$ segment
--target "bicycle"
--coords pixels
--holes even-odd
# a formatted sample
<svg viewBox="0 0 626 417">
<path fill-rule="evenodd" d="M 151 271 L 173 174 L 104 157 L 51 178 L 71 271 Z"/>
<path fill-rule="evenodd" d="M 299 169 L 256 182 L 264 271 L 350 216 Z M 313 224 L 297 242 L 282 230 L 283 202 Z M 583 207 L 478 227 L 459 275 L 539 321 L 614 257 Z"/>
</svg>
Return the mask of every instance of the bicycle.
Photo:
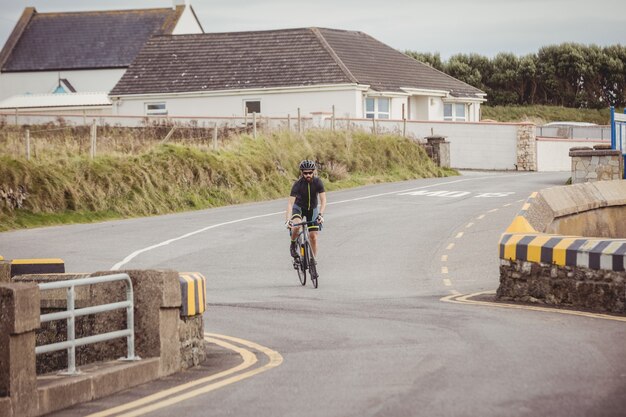
<svg viewBox="0 0 626 417">
<path fill-rule="evenodd" d="M 317 263 L 313 254 L 309 236 L 308 225 L 317 225 L 317 221 L 306 221 L 306 217 L 303 222 L 291 225 L 295 227 L 301 226 L 301 229 L 296 239 L 298 251 L 298 257 L 293 259 L 293 265 L 297 272 L 300 282 L 303 287 L 306 283 L 307 269 L 314 288 L 318 288 L 318 275 L 316 267 Z"/>
</svg>

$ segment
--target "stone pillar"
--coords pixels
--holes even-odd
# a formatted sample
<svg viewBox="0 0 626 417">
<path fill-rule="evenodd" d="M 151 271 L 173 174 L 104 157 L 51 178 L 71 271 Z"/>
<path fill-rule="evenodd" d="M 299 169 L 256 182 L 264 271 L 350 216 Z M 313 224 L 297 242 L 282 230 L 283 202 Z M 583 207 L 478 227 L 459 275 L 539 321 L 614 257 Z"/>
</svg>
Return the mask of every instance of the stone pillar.
<svg viewBox="0 0 626 417">
<path fill-rule="evenodd" d="M 38 285 L 29 283 L 15 283 L 11 284 L 1 283 L 0 288 L 0 399 L 7 396 L 11 401 L 0 401 L 0 416 L 33 416 L 37 414 L 38 407 L 37 382 L 35 363 L 35 331 L 40 325 L 40 298 Z"/>
<path fill-rule="evenodd" d="M 570 148 L 569 156 L 572 158 L 571 168 L 572 174 L 572 184 L 597 181 L 622 179 L 623 173 L 623 160 L 621 151 L 611 149 L 605 145 L 595 145 L 594 149 L 587 147 L 576 147 Z"/>
<path fill-rule="evenodd" d="M 526 123 L 518 125 L 517 136 L 517 159 L 516 168 L 520 171 L 537 171 L 537 156 L 536 133 L 536 126 L 531 123 Z"/>
<path fill-rule="evenodd" d="M 0 261 L 0 283 L 9 283 L 11 280 L 11 266 L 10 262 L 6 261 Z"/>
<path fill-rule="evenodd" d="M 427 152 L 435 164 L 440 167 L 449 168 L 450 166 L 450 143 L 445 140 L 447 138 L 444 136 L 429 136 L 424 138 L 428 141 L 426 146 Z"/>
</svg>

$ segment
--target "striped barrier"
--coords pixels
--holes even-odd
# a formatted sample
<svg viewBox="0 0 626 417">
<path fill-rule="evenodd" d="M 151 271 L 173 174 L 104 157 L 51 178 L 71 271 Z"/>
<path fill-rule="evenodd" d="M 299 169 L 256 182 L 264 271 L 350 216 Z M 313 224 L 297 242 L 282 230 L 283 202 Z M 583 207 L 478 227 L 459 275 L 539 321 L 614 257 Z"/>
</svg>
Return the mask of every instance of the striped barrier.
<svg viewBox="0 0 626 417">
<path fill-rule="evenodd" d="M 512 261 L 516 260 L 564 266 L 575 266 L 598 270 L 624 271 L 626 266 L 626 239 L 590 238 L 575 236 L 565 236 L 542 233 L 536 230 L 527 219 L 528 211 L 538 193 L 533 193 L 502 236 L 499 245 L 499 258 Z"/>
<path fill-rule="evenodd" d="M 206 278 L 201 274 L 197 272 L 182 272 L 178 274 L 181 287 L 182 303 L 181 312 L 181 316 L 191 316 L 204 313 L 206 308 Z"/>
<path fill-rule="evenodd" d="M 18 275 L 52 273 L 65 273 L 65 267 L 63 259 L 53 258 L 47 259 L 15 259 L 8 261 L 11 265 L 11 278 Z"/>
</svg>

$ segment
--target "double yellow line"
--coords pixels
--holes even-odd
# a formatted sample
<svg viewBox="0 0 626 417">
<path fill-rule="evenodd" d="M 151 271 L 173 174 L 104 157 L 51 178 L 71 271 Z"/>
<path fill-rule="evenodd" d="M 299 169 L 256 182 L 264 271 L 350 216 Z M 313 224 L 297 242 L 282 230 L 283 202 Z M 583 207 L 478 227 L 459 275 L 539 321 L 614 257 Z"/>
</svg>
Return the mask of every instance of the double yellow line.
<svg viewBox="0 0 626 417">
<path fill-rule="evenodd" d="M 88 417 L 103 417 L 115 415 L 119 417 L 128 417 L 144 415 L 149 412 L 164 408 L 215 390 L 261 373 L 278 366 L 283 362 L 283 358 L 278 352 L 250 341 L 229 336 L 205 333 L 204 340 L 235 352 L 241 356 L 242 361 L 239 365 L 216 374 L 171 388 L 122 405 L 89 415 Z M 249 349 L 255 350 L 262 353 L 268 357 L 269 362 L 263 366 L 249 370 L 245 372 L 241 372 L 255 365 L 258 361 L 256 354 Z M 229 342 L 238 343 L 246 348 L 235 345 Z"/>
<path fill-rule="evenodd" d="M 520 304 L 512 304 L 496 302 L 472 300 L 472 298 L 482 295 L 494 294 L 494 291 L 487 291 L 464 295 L 451 295 L 441 298 L 440 301 L 452 303 L 471 305 L 476 305 L 492 307 L 515 309 L 536 311 L 570 315 L 623 322 L 626 322 L 626 317 L 606 314 L 587 312 L 546 307 L 524 305 Z"/>
</svg>

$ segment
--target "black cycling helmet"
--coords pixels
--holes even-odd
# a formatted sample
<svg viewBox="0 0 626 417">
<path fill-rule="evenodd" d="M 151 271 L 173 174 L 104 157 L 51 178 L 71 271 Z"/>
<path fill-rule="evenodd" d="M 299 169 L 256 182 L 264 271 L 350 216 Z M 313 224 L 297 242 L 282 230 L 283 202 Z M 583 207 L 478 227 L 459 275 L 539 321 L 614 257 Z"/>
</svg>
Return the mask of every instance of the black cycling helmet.
<svg viewBox="0 0 626 417">
<path fill-rule="evenodd" d="M 299 168 L 301 171 L 308 170 L 314 170 L 316 169 L 316 165 L 314 161 L 308 160 L 304 160 L 300 162 Z"/>
</svg>

